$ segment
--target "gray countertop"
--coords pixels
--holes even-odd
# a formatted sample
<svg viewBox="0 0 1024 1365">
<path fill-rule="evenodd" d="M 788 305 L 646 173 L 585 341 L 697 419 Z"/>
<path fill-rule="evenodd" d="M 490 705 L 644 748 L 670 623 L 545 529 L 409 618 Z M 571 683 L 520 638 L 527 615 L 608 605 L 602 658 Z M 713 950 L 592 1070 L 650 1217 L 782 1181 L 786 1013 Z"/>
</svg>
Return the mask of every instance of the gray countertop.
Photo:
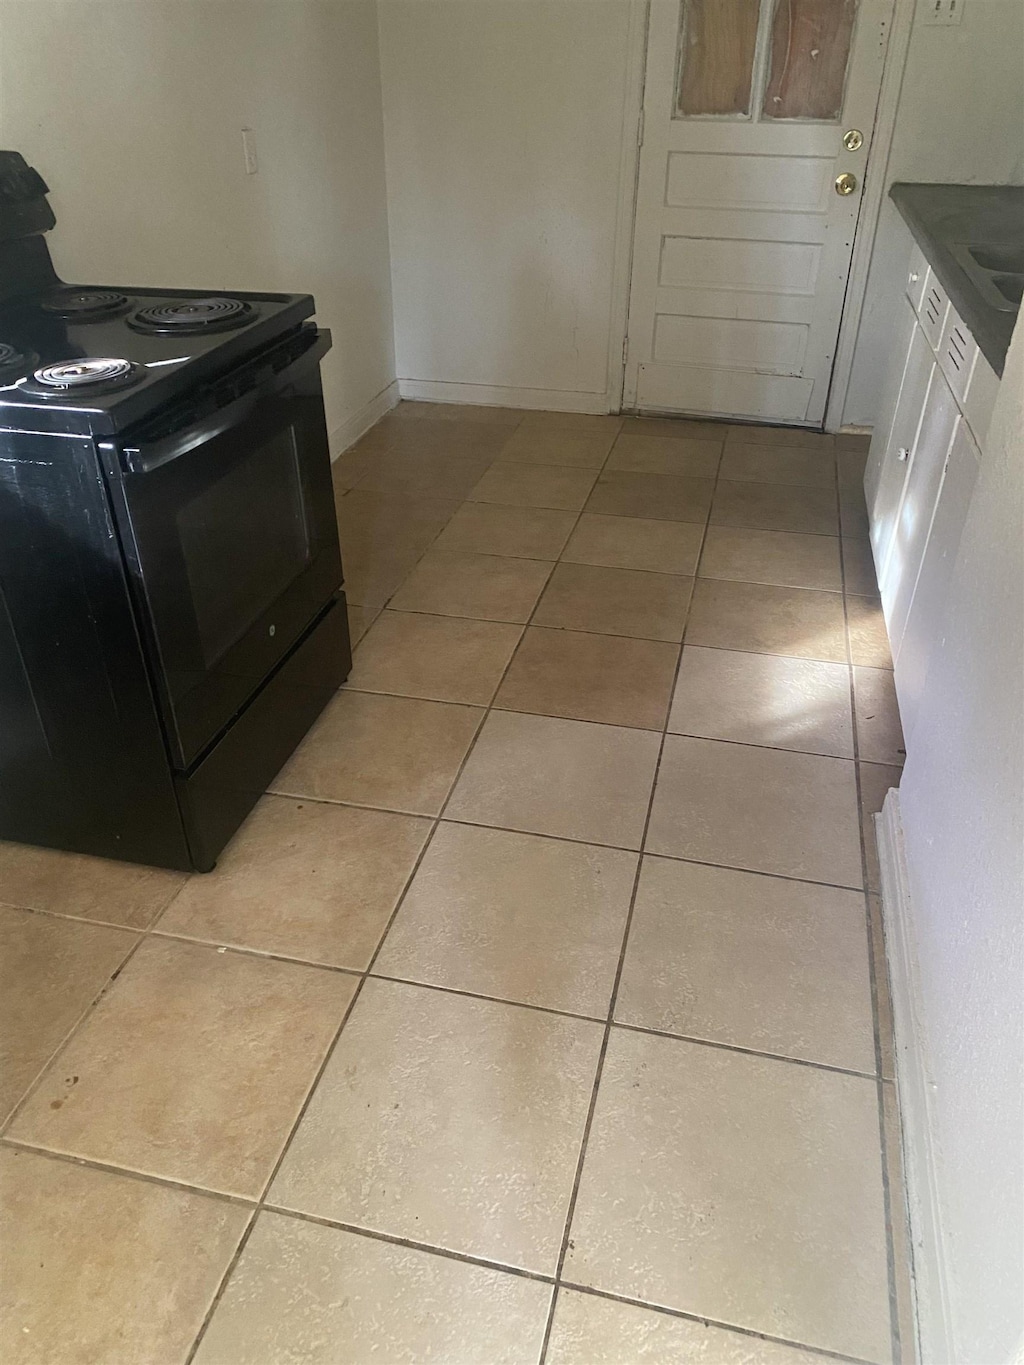
<svg viewBox="0 0 1024 1365">
<path fill-rule="evenodd" d="M 996 373 L 1001 376 L 1017 313 L 993 307 L 957 258 L 957 248 L 964 245 L 1024 247 L 1024 186 L 1002 186 L 895 183 L 890 187 L 890 195 L 952 303 Z"/>
</svg>

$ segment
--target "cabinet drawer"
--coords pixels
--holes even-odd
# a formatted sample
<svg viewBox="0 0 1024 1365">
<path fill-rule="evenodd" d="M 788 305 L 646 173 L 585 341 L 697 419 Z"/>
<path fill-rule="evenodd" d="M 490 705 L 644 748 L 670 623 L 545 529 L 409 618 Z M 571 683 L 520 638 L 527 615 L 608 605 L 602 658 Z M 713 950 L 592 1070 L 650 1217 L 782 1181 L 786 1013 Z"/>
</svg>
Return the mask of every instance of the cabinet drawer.
<svg viewBox="0 0 1024 1365">
<path fill-rule="evenodd" d="M 920 306 L 918 312 L 923 329 L 933 349 L 938 350 L 942 339 L 948 305 L 948 297 L 929 266 L 927 273 Z"/>
<path fill-rule="evenodd" d="M 906 286 L 906 295 L 915 311 L 920 311 L 928 273 L 928 266 L 926 258 L 918 245 L 914 243 L 912 248 L 910 262 L 908 268 Z"/>
<path fill-rule="evenodd" d="M 955 308 L 949 303 L 938 353 L 939 363 L 954 395 L 959 401 L 964 399 L 978 353 L 978 347 L 972 335 L 960 318 Z"/>
</svg>

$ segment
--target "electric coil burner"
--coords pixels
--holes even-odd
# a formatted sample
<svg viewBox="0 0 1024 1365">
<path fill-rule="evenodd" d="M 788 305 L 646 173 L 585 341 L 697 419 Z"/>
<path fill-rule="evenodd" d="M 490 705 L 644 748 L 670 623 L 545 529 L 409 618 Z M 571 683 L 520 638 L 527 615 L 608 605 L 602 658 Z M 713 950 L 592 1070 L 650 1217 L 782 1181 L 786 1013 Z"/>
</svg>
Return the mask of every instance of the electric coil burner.
<svg viewBox="0 0 1024 1365">
<path fill-rule="evenodd" d="M 5 382 L 10 379 L 16 378 L 27 370 L 37 357 L 27 355 L 15 346 L 0 342 L 0 382 Z"/>
<path fill-rule="evenodd" d="M 117 291 L 101 290 L 65 290 L 42 299 L 39 305 L 44 313 L 75 322 L 82 322 L 115 316 L 127 311 L 131 304 L 129 297 Z"/>
<path fill-rule="evenodd" d="M 165 335 L 187 336 L 234 329 L 250 322 L 257 312 L 252 305 L 239 299 L 222 296 L 211 296 L 140 308 L 129 320 L 129 325 L 137 331 Z"/>
<path fill-rule="evenodd" d="M 55 223 L 43 179 L 16 152 L 0 150 L 0 839 L 190 871 L 207 871 L 350 672 L 351 651 L 319 364 L 331 338 L 312 321 L 315 300 L 306 294 L 212 292 L 61 281 L 43 236 Z"/>
<path fill-rule="evenodd" d="M 125 359 L 101 357 L 88 357 L 80 360 L 62 362 L 44 366 L 34 371 L 28 386 L 30 390 L 43 396 L 64 397 L 70 394 L 110 392 L 138 382 L 143 376 L 142 367 Z"/>
</svg>

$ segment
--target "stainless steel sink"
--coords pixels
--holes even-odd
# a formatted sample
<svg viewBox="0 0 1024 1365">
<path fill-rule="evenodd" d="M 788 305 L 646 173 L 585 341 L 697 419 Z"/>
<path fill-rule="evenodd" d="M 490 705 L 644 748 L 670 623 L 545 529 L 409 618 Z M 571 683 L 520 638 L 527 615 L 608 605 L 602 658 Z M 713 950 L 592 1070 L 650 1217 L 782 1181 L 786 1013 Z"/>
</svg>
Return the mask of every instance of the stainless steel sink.
<svg viewBox="0 0 1024 1365">
<path fill-rule="evenodd" d="M 955 243 L 952 247 L 953 254 L 985 300 L 993 307 L 1004 312 L 1017 312 L 1024 296 L 1024 246 L 1016 243 Z"/>
</svg>

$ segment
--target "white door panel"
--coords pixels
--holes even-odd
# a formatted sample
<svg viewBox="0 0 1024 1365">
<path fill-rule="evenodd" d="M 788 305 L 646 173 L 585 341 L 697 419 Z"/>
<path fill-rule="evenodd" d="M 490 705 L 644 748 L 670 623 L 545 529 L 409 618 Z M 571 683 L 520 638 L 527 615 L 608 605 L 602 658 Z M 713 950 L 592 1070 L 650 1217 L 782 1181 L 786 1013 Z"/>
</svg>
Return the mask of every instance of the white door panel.
<svg viewBox="0 0 1024 1365">
<path fill-rule="evenodd" d="M 660 315 L 656 322 L 654 359 L 661 363 L 704 364 L 712 367 L 738 365 L 745 369 L 788 375 L 799 374 L 807 332 L 806 326 L 765 321 Z"/>
<path fill-rule="evenodd" d="M 824 413 L 861 195 L 838 196 L 833 189 L 837 173 L 847 170 L 863 181 L 893 0 L 859 0 L 840 118 L 831 122 L 760 118 L 767 77 L 770 25 L 777 0 L 762 0 L 749 115 L 682 116 L 676 115 L 677 58 L 686 0 L 651 0 L 644 103 L 644 136 L 639 168 L 624 400 L 626 406 L 819 425 Z M 843 132 L 852 126 L 862 131 L 863 145 L 852 152 L 842 147 Z"/>
<path fill-rule="evenodd" d="M 764 321 L 791 322 L 807 325 L 811 321 L 814 309 L 814 296 L 795 293 L 784 295 L 762 291 L 724 290 L 719 287 L 684 289 L 661 286 L 657 291 L 656 300 L 657 315 L 736 318 Z"/>
<path fill-rule="evenodd" d="M 665 202 L 668 207 L 748 208 L 823 213 L 827 208 L 835 149 L 830 155 L 823 157 L 721 153 L 669 152 Z"/>
<path fill-rule="evenodd" d="M 740 370 L 730 371 L 719 368 L 673 365 L 645 362 L 638 367 L 637 386 L 637 402 L 641 408 L 707 413 L 723 412 L 725 403 L 738 403 L 740 411 L 751 418 L 768 422 L 796 422 L 799 415 L 807 410 L 812 388 L 812 380 L 788 376 L 773 376 Z"/>
<path fill-rule="evenodd" d="M 811 243 L 703 239 L 691 237 L 664 237 L 659 283 L 663 285 L 722 290 L 749 290 L 783 295 L 794 294 L 813 295 L 813 283 L 818 273 L 821 247 Z"/>
</svg>

